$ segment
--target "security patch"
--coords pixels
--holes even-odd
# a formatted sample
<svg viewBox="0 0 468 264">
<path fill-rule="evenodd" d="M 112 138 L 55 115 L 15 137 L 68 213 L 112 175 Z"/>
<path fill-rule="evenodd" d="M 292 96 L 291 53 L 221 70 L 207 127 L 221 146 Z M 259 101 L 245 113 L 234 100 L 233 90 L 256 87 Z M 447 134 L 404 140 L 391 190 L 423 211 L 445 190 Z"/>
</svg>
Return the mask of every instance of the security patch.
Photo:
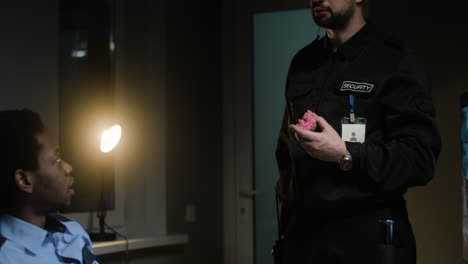
<svg viewBox="0 0 468 264">
<path fill-rule="evenodd" d="M 362 93 L 371 93 L 374 87 L 374 84 L 364 83 L 355 82 L 349 81 L 344 81 L 342 85 L 340 90 L 342 91 L 346 91 Z"/>
</svg>

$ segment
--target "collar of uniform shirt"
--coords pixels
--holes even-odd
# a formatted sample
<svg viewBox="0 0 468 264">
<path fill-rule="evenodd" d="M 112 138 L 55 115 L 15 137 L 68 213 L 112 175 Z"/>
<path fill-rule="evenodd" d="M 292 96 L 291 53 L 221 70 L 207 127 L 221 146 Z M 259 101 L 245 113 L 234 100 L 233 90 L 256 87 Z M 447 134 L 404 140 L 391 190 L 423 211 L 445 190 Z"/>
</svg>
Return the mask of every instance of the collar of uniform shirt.
<svg viewBox="0 0 468 264">
<path fill-rule="evenodd" d="M 46 223 L 44 229 L 45 229 L 50 232 L 59 232 L 64 233 L 67 229 L 68 228 L 57 219 L 58 215 L 54 214 L 49 214 L 47 217 Z"/>
<path fill-rule="evenodd" d="M 6 239 L 24 247 L 31 252 L 35 254 L 39 252 L 46 237 L 48 232 L 41 228 L 29 223 L 22 220 L 9 215 L 0 215 L 0 232 Z"/>
<path fill-rule="evenodd" d="M 338 48 L 337 53 L 349 60 L 354 60 L 367 46 L 371 44 L 370 38 L 371 40 L 373 35 L 372 33 L 374 30 L 372 24 L 369 22 L 347 41 Z M 331 46 L 327 44 L 330 42 L 330 41 L 327 35 L 323 40 L 324 46 L 327 50 L 331 50 Z"/>
</svg>

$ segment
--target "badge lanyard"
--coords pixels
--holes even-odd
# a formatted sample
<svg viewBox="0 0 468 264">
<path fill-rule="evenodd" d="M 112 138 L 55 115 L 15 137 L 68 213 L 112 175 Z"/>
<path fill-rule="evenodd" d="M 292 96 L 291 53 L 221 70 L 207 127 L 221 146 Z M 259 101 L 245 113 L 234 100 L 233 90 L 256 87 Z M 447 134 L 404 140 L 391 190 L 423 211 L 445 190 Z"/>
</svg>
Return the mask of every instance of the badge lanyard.
<svg viewBox="0 0 468 264">
<path fill-rule="evenodd" d="M 361 117 L 357 117 L 355 111 L 355 94 L 349 94 L 349 104 L 350 108 L 349 113 L 349 117 L 343 117 L 341 121 L 341 126 L 342 130 L 341 132 L 341 136 L 344 141 L 353 142 L 358 142 L 362 143 L 365 141 L 366 127 L 366 119 Z"/>
<path fill-rule="evenodd" d="M 355 123 L 355 119 L 354 106 L 355 99 L 353 94 L 351 94 L 349 95 L 350 111 L 350 119 L 351 123 Z"/>
</svg>

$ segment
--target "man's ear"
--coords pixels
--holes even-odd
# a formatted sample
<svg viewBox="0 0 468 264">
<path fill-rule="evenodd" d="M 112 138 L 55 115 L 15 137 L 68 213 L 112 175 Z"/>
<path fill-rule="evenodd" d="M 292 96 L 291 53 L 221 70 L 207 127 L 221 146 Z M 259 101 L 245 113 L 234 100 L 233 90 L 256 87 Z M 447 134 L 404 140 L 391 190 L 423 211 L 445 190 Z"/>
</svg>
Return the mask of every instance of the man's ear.
<svg viewBox="0 0 468 264">
<path fill-rule="evenodd" d="M 31 177 L 30 173 L 20 169 L 19 169 L 15 171 L 15 176 L 14 174 L 16 184 L 19 189 L 27 193 L 32 193 L 33 189 L 33 186 Z"/>
</svg>

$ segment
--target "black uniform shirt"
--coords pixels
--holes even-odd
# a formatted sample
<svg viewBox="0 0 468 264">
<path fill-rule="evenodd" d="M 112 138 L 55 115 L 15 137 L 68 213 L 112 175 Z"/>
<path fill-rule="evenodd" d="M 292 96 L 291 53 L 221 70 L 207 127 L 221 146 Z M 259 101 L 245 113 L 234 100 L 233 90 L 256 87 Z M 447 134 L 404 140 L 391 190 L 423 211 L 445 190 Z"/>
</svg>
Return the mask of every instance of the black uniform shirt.
<svg viewBox="0 0 468 264">
<path fill-rule="evenodd" d="M 334 52 L 328 46 L 326 37 L 313 42 L 298 52 L 292 61 L 288 75 L 286 91 L 287 104 L 276 153 L 280 174 L 277 189 L 282 199 L 307 208 L 330 207 L 399 197 L 406 192 L 408 187 L 426 184 L 433 176 L 437 158 L 441 147 L 440 135 L 436 126 L 435 114 L 427 78 L 422 66 L 413 54 L 397 41 L 377 34 L 370 26 L 366 26 Z M 289 132 L 288 125 L 297 122 L 307 110 L 311 110 L 322 116 L 341 134 L 341 118 L 349 116 L 349 93 L 355 94 L 355 111 L 356 115 L 367 119 L 365 143 L 345 143 L 353 158 L 353 169 L 347 172 L 341 171 L 335 162 L 323 162 L 310 157 Z M 351 83 L 365 84 L 360 86 Z"/>
</svg>

